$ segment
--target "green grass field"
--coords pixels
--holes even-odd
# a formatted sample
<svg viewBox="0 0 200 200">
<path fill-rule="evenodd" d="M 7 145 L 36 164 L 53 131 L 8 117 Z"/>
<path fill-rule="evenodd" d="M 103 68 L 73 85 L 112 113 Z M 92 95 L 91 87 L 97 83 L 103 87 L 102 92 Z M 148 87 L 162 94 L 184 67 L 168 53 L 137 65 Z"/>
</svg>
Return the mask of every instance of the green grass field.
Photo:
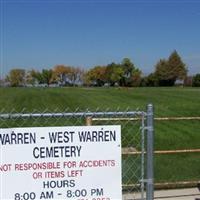
<svg viewBox="0 0 200 200">
<path fill-rule="evenodd" d="M 0 88 L 0 111 L 4 113 L 15 112 L 20 112 L 24 109 L 24 112 L 42 112 L 46 111 L 53 112 L 62 112 L 67 108 L 71 111 L 75 111 L 78 107 L 79 111 L 89 110 L 94 112 L 97 108 L 100 111 L 105 111 L 108 109 L 111 111 L 121 110 L 119 111 L 132 110 L 146 110 L 146 105 L 149 103 L 153 103 L 155 110 L 155 116 L 158 117 L 183 116 L 200 116 L 200 88 Z M 190 121 L 155 121 L 155 150 L 195 149 L 200 148 L 200 121 L 196 120 Z M 200 180 L 200 157 L 199 153 L 194 153 L 190 154 L 166 155 L 155 155 L 155 176 L 156 182 L 184 181 L 195 180 Z M 15 126 L 20 123 L 23 126 L 28 126 L 29 122 L 23 120 L 20 122 L 15 120 L 10 126 Z M 123 146 L 127 146 L 132 136 L 130 132 L 125 136 L 128 140 L 123 140 Z M 42 124 L 40 119 L 34 122 L 33 126 L 44 125 L 48 125 L 47 120 Z M 62 124 L 64 123 L 64 119 L 56 119 L 56 125 Z M 0 123 L 0 127 L 8 126 L 7 120 Z M 55 123 L 55 119 L 53 119 L 51 124 Z M 126 175 L 128 178 L 129 174 Z"/>
<path fill-rule="evenodd" d="M 34 109 L 43 111 L 44 109 L 55 110 L 55 109 L 62 110 L 65 108 L 69 108 L 74 111 L 77 107 L 83 110 L 88 109 L 94 110 L 98 107 L 102 110 L 108 109 L 114 110 L 118 108 L 122 110 L 126 109 L 127 107 L 134 110 L 138 108 L 144 110 L 147 103 L 153 103 L 155 107 L 155 116 L 200 116 L 200 111 L 199 107 L 200 103 L 200 88 L 127 88 L 129 89 L 123 88 L 0 88 L 0 110 L 5 108 L 5 111 L 9 111 L 13 109 L 20 111 L 25 108 L 28 111 L 33 111 Z"/>
</svg>

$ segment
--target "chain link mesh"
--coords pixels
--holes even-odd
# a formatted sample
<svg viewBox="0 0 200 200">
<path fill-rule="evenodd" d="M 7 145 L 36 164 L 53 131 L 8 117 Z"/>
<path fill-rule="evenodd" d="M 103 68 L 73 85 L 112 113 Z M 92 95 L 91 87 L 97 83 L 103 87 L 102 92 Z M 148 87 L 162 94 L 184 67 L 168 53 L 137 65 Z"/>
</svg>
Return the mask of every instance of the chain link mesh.
<svg viewBox="0 0 200 200">
<path fill-rule="evenodd" d="M 161 121 L 157 120 L 155 124 L 156 133 L 155 138 L 155 157 L 154 161 L 155 177 L 155 187 L 159 189 L 164 188 L 178 188 L 197 187 L 200 180 L 200 158 L 199 131 L 200 125 L 199 120 L 188 120 L 180 119 L 178 120 L 173 119 L 169 120 Z"/>
<path fill-rule="evenodd" d="M 114 112 L 110 112 L 109 110 L 102 112 L 97 111 L 93 112 L 85 111 L 87 112 L 80 112 L 77 110 L 74 112 L 69 112 L 69 110 L 65 110 L 61 113 L 56 113 L 58 112 L 51 113 L 46 110 L 41 113 L 36 112 L 28 113 L 24 113 L 24 109 L 19 113 L 13 111 L 5 115 L 2 111 L 0 114 L 0 128 L 21 127 L 38 127 L 61 126 L 74 126 L 97 125 L 121 125 L 122 159 L 122 181 L 123 199 L 144 199 L 144 182 L 143 182 L 145 174 L 144 171 L 145 160 L 144 155 L 145 150 L 144 149 L 145 144 L 144 139 L 144 128 L 145 112 L 138 111 L 134 112 L 127 111 L 123 112 L 118 111 Z"/>
</svg>

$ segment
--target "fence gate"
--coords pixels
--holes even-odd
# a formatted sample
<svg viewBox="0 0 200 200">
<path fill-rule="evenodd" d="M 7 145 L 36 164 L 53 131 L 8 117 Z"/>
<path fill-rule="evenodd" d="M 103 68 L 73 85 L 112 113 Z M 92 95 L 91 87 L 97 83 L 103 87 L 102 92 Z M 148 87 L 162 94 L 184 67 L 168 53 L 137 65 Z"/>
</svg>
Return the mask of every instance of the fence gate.
<svg viewBox="0 0 200 200">
<path fill-rule="evenodd" d="M 23 127 L 67 126 L 98 125 L 121 125 L 122 158 L 122 187 L 123 199 L 138 200 L 153 200 L 154 187 L 153 186 L 153 106 L 149 104 L 146 111 L 115 111 L 113 112 L 109 111 L 101 112 L 97 111 L 93 112 L 88 111 L 84 112 L 46 112 L 41 113 L 37 112 L 30 113 L 22 112 L 21 113 L 13 111 L 9 113 L 0 112 L 0 128 Z"/>
</svg>

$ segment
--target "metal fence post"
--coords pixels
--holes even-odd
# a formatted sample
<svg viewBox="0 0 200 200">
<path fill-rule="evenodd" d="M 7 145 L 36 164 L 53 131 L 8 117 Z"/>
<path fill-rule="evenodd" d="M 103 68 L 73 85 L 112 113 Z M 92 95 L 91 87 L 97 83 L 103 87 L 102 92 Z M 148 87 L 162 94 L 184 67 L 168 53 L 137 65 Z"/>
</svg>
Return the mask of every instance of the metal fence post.
<svg viewBox="0 0 200 200">
<path fill-rule="evenodd" d="M 153 149 L 154 137 L 153 120 L 153 106 L 152 104 L 148 104 L 147 107 L 147 181 L 146 194 L 147 200 L 153 200 L 154 198 L 154 178 L 153 161 Z"/>
</svg>

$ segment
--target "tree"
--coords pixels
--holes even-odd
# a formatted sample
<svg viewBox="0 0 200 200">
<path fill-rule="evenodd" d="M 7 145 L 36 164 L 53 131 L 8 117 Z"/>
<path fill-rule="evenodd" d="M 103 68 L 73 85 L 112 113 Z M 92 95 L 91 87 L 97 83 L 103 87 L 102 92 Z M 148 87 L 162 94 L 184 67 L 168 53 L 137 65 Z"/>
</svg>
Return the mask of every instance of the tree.
<svg viewBox="0 0 200 200">
<path fill-rule="evenodd" d="M 47 84 L 48 87 L 52 81 L 53 76 L 53 72 L 50 68 L 50 70 L 46 69 L 43 69 L 42 72 L 41 76 L 42 74 L 42 82 L 46 84 Z"/>
<path fill-rule="evenodd" d="M 173 51 L 170 55 L 168 59 L 169 60 L 164 59 L 160 59 L 160 61 L 156 64 L 155 69 L 155 74 L 158 80 L 160 86 L 173 86 L 176 80 L 184 80 L 187 74 L 187 70 L 185 65 L 182 61 L 181 58 L 177 52 L 178 51 Z"/>
<path fill-rule="evenodd" d="M 146 86 L 151 87 L 154 86 L 152 87 L 157 86 L 158 86 L 158 80 L 155 74 L 156 73 L 150 73 L 149 75 L 143 78 L 142 78 L 141 82 L 141 86 Z"/>
<path fill-rule="evenodd" d="M 56 65 L 53 69 L 53 79 L 58 83 L 62 85 L 64 85 L 69 84 L 67 78 L 67 73 L 68 75 L 71 71 L 71 67 L 63 65 Z"/>
<path fill-rule="evenodd" d="M 196 87 L 200 87 L 200 73 L 197 74 L 193 77 L 192 86 Z"/>
<path fill-rule="evenodd" d="M 109 64 L 106 66 L 97 66 L 88 71 L 85 78 L 85 82 L 90 85 L 90 84 L 93 85 L 102 86 L 106 83 L 110 85 L 111 86 L 117 85 L 122 86 L 137 86 L 140 84 L 141 78 L 141 71 L 134 66 L 134 65 L 129 58 L 124 58 L 121 63 L 118 64 L 113 62 Z"/>
<path fill-rule="evenodd" d="M 33 69 L 29 71 L 26 73 L 26 83 L 33 85 L 35 85 L 38 80 L 37 79 L 37 74 L 36 76 L 37 72 Z"/>
<path fill-rule="evenodd" d="M 43 84 L 44 82 L 44 78 L 42 73 L 38 71 L 32 70 L 31 73 L 32 79 L 36 81 L 40 84 Z"/>
<path fill-rule="evenodd" d="M 171 71 L 169 70 L 168 61 L 164 59 L 160 59 L 158 63 L 156 64 L 155 68 L 156 68 L 155 72 L 155 77 L 152 76 L 152 78 L 156 79 L 155 78 L 159 81 L 158 82 L 159 86 L 170 86 L 174 85 L 175 81 L 171 76 Z"/>
<path fill-rule="evenodd" d="M 187 74 L 187 70 L 186 66 L 183 62 L 181 58 L 177 52 L 176 50 L 172 52 L 168 59 L 168 65 L 170 73 L 170 78 L 176 81 L 177 79 L 181 80 L 185 80 L 183 79 L 185 78 Z"/>
<path fill-rule="evenodd" d="M 110 75 L 110 80 L 112 84 L 113 85 L 118 84 L 119 86 L 119 83 L 123 75 L 123 71 L 121 67 L 114 67 L 111 74 Z"/>
<path fill-rule="evenodd" d="M 7 75 L 7 80 L 9 81 L 11 86 L 13 87 L 24 86 L 25 82 L 25 70 L 23 69 L 12 69 L 9 73 L 8 77 Z"/>
<path fill-rule="evenodd" d="M 132 61 L 128 58 L 124 58 L 121 63 L 120 65 L 123 71 L 123 73 L 122 77 L 120 81 L 120 86 L 124 86 L 128 87 L 133 86 L 139 86 L 141 82 L 141 77 L 142 71 L 135 67 L 135 66 Z"/>
<path fill-rule="evenodd" d="M 142 78 L 141 80 L 141 77 L 142 73 L 139 69 L 135 69 L 132 73 L 131 82 L 131 86 L 137 87 L 140 86 Z"/>
<path fill-rule="evenodd" d="M 76 86 L 74 85 L 80 84 L 81 81 L 82 83 L 83 78 L 83 74 L 84 72 L 81 68 L 77 67 L 70 67 L 69 69 L 69 73 L 67 73 L 67 77 L 71 85 Z"/>
<path fill-rule="evenodd" d="M 131 86 L 133 71 L 135 70 L 135 66 L 134 65 L 129 58 L 124 58 L 122 61 L 121 66 L 123 71 L 123 75 L 121 80 L 120 83 L 121 86 Z"/>
<path fill-rule="evenodd" d="M 95 66 L 95 67 L 89 70 L 85 75 L 85 83 L 86 85 L 90 85 L 103 86 L 106 82 L 106 67 L 104 66 Z"/>
<path fill-rule="evenodd" d="M 106 81 L 110 86 L 114 86 L 116 84 L 120 85 L 120 82 L 123 76 L 124 72 L 120 64 L 117 64 L 113 62 L 112 63 L 107 65 L 106 67 L 105 78 L 106 76 Z"/>
<path fill-rule="evenodd" d="M 74 67 L 62 65 L 56 65 L 53 70 L 53 80 L 58 83 L 62 85 L 73 85 L 80 84 L 83 80 L 84 69 L 83 71 L 80 67 Z"/>
</svg>

